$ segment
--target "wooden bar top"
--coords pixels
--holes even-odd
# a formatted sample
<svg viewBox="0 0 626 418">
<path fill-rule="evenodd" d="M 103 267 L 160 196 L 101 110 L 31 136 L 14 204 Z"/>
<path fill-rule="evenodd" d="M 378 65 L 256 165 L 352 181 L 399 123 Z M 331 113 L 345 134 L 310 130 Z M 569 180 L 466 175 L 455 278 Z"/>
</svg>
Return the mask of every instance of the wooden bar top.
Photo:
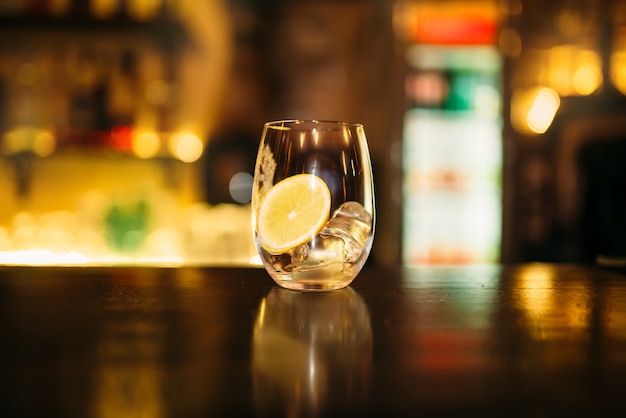
<svg viewBox="0 0 626 418">
<path fill-rule="evenodd" d="M 255 268 L 39 267 L 0 267 L 0 417 L 277 417 L 336 416 L 413 417 L 491 416 L 506 417 L 626 417 L 626 275 L 589 265 L 527 264 L 457 267 L 389 268 L 367 266 L 348 289 L 323 293 L 301 293 L 278 288 L 264 270 Z"/>
</svg>

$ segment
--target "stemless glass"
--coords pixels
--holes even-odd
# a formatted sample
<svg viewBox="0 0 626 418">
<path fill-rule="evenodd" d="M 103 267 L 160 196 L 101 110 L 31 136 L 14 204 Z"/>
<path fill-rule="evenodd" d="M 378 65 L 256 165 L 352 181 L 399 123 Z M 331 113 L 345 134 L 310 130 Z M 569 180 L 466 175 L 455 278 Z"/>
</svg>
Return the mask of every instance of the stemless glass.
<svg viewBox="0 0 626 418">
<path fill-rule="evenodd" d="M 361 124 L 336 121 L 285 120 L 265 123 L 257 157 L 252 194 L 252 225 L 256 247 L 265 268 L 276 283 L 285 288 L 308 291 L 340 289 L 349 285 L 360 271 L 370 253 L 374 234 L 375 216 L 374 190 L 371 163 L 364 129 Z"/>
</svg>

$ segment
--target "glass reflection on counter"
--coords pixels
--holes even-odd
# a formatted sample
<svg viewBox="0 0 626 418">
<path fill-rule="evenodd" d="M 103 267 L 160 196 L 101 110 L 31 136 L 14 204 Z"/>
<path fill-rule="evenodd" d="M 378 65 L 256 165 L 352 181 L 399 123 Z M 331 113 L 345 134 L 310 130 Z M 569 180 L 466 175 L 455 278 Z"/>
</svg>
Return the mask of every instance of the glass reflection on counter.
<svg viewBox="0 0 626 418">
<path fill-rule="evenodd" d="M 100 418 L 114 418 L 140 416 L 147 416 L 155 418 L 166 416 L 165 406 L 162 400 L 163 384 L 164 377 L 161 365 L 157 364 L 143 364 L 132 367 L 127 365 L 115 366 L 109 365 L 100 367 L 95 377 L 95 383 L 94 416 Z M 132 349 L 146 351 L 153 347 L 145 346 L 139 346 Z M 107 347 L 108 350 L 118 349 L 123 350 L 130 347 Z"/>
<path fill-rule="evenodd" d="M 254 328 L 252 361 L 255 407 L 261 416 L 321 416 L 326 409 L 332 406 L 336 410 L 350 410 L 354 407 L 363 405 L 368 395 L 373 339 L 367 307 L 361 297 L 351 288 L 328 293 L 302 293 L 274 288 L 261 303 Z"/>
</svg>

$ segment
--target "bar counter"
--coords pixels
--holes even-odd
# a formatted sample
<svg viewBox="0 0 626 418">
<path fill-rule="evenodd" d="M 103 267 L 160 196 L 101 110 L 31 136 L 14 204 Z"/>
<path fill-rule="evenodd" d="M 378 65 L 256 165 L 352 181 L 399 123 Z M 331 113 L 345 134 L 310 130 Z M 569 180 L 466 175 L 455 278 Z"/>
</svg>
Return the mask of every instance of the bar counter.
<svg viewBox="0 0 626 418">
<path fill-rule="evenodd" d="M 161 268 L 131 267 L 0 267 L 0 417 L 267 417 L 336 416 L 407 417 L 495 416 L 518 417 L 589 417 L 626 416 L 626 275 L 589 265 L 526 264 L 457 267 L 391 268 L 367 266 L 348 289 L 323 293 L 302 293 L 279 289 L 262 268 L 202 267 Z"/>
</svg>

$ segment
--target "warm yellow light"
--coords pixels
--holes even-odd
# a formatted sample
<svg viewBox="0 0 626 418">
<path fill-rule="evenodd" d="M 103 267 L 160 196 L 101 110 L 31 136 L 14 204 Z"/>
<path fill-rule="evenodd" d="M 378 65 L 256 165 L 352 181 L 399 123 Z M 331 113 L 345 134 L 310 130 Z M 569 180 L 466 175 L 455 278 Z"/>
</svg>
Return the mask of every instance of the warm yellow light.
<svg viewBox="0 0 626 418">
<path fill-rule="evenodd" d="M 0 251 L 0 264 L 9 265 L 81 265 L 87 263 L 87 258 L 78 252 L 74 251 L 63 252 L 59 253 L 43 249 L 27 249 L 29 250 Z"/>
<path fill-rule="evenodd" d="M 594 92 L 600 86 L 601 76 L 599 69 L 594 66 L 584 66 L 575 71 L 572 77 L 572 86 L 575 92 L 580 95 L 588 95 Z"/>
<path fill-rule="evenodd" d="M 203 145 L 201 140 L 196 135 L 189 133 L 178 133 L 171 137 L 168 145 L 170 153 L 181 161 L 189 163 L 193 162 L 199 159 L 203 151 Z"/>
<path fill-rule="evenodd" d="M 549 51 L 548 82 L 549 87 L 553 89 L 561 96 L 584 95 L 589 95 L 598 89 L 602 85 L 601 60 L 597 52 L 586 49 L 582 49 L 575 45 L 561 45 L 553 48 Z"/>
<path fill-rule="evenodd" d="M 573 91 L 571 83 L 572 83 L 571 76 L 572 77 L 574 58 L 576 54 L 576 47 L 571 45 L 559 45 L 550 49 L 548 57 L 548 86 L 553 89 L 562 96 L 567 96 L 572 95 Z"/>
<path fill-rule="evenodd" d="M 153 18 L 158 12 L 161 2 L 158 0 L 131 0 L 128 4 L 128 12 L 131 17 L 138 20 L 147 20 Z"/>
<path fill-rule="evenodd" d="M 535 88 L 526 90 L 520 89 L 513 92 L 511 100 L 511 125 L 517 132 L 539 134 L 543 133 L 549 128 L 560 105 L 560 99 L 558 94 L 553 90 L 549 88 Z"/>
<path fill-rule="evenodd" d="M 529 111 L 526 119 L 528 127 L 532 132 L 540 134 L 546 132 L 548 128 L 549 128 L 560 105 L 560 99 L 558 95 L 554 90 L 547 88 L 542 88 L 539 91 Z"/>
<path fill-rule="evenodd" d="M 20 152 L 26 147 L 22 144 L 21 137 L 18 130 L 14 129 L 5 133 L 3 138 L 2 145 L 2 150 L 5 155 L 11 155 Z"/>
<path fill-rule="evenodd" d="M 93 0 L 89 2 L 90 6 L 90 11 L 93 16 L 99 19 L 106 19 L 112 16 L 115 12 L 118 6 L 119 0 Z"/>
<path fill-rule="evenodd" d="M 50 132 L 46 131 L 41 131 L 35 136 L 34 141 L 32 147 L 34 153 L 40 157 L 45 157 L 51 155 L 54 151 L 56 147 L 56 139 Z"/>
<path fill-rule="evenodd" d="M 515 276 L 516 280 L 516 286 L 519 291 L 517 300 L 529 323 L 529 329 L 541 337 L 542 327 L 533 326 L 538 323 L 543 324 L 547 315 L 553 312 L 556 292 L 555 293 L 553 284 L 555 275 L 554 269 L 546 265 L 538 264 L 531 264 L 521 268 Z"/>
<path fill-rule="evenodd" d="M 618 90 L 624 94 L 626 94 L 626 51 L 621 51 L 617 52 L 612 52 L 611 57 L 610 72 L 612 81 L 614 85 Z"/>
<path fill-rule="evenodd" d="M 22 152 L 32 152 L 40 157 L 44 157 L 50 155 L 56 147 L 56 138 L 49 131 L 43 130 L 28 126 L 18 126 L 4 134 L 2 145 L 2 152 L 7 155 L 16 154 Z"/>
<path fill-rule="evenodd" d="M 564 96 L 569 96 L 573 93 L 571 75 L 570 71 L 568 67 L 563 66 L 561 67 L 552 69 L 549 74 L 549 86 L 560 94 Z"/>
<path fill-rule="evenodd" d="M 529 108 L 527 96 L 528 96 L 527 92 L 521 89 L 517 89 L 512 92 L 510 104 L 510 118 L 511 126 L 517 131 L 522 133 L 526 131 L 527 127 L 525 121 L 525 116 Z"/>
<path fill-rule="evenodd" d="M 134 154 L 138 157 L 143 159 L 152 158 L 156 156 L 160 152 L 161 146 L 161 142 L 159 136 L 155 132 L 149 131 L 144 132 L 140 132 L 133 136 L 132 145 L 132 150 Z"/>
<path fill-rule="evenodd" d="M 583 95 L 589 95 L 599 88 L 602 82 L 601 65 L 601 60 L 599 56 L 596 52 L 588 50 L 580 50 L 577 55 L 577 67 L 572 75 L 572 86 L 576 94 Z"/>
<path fill-rule="evenodd" d="M 392 25 L 397 37 L 402 40 L 408 40 L 411 38 L 412 34 L 416 32 L 416 25 L 418 24 L 418 20 L 416 19 L 418 6 L 412 2 L 408 1 L 396 1 L 394 3 L 392 17 Z"/>
<path fill-rule="evenodd" d="M 510 114 L 511 126 L 518 132 L 526 134 L 532 133 L 528 125 L 528 115 L 534 103 L 540 89 L 536 87 L 535 88 L 523 89 L 516 89 L 512 92 L 510 109 Z"/>
</svg>

